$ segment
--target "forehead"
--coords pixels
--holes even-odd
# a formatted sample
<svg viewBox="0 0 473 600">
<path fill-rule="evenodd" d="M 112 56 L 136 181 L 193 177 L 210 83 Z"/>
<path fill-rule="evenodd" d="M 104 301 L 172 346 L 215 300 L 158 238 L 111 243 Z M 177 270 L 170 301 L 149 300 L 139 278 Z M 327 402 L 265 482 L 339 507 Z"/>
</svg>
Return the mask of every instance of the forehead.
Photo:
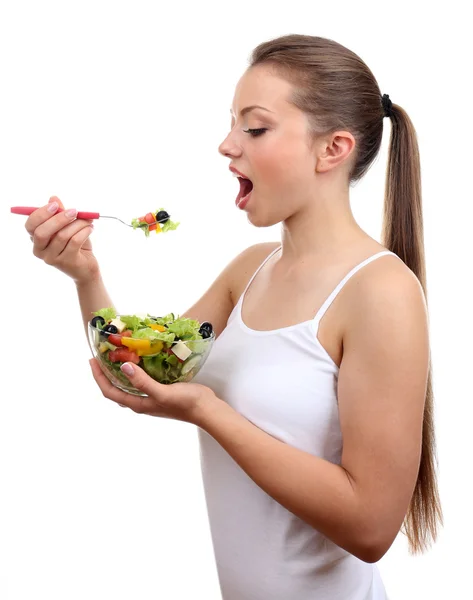
<svg viewBox="0 0 473 600">
<path fill-rule="evenodd" d="M 268 68 L 261 65 L 249 68 L 240 79 L 236 86 L 231 110 L 234 116 L 237 116 L 242 109 L 249 105 L 260 105 L 278 114 L 289 112 L 295 108 L 289 101 L 294 87 L 284 79 L 278 76 Z"/>
</svg>

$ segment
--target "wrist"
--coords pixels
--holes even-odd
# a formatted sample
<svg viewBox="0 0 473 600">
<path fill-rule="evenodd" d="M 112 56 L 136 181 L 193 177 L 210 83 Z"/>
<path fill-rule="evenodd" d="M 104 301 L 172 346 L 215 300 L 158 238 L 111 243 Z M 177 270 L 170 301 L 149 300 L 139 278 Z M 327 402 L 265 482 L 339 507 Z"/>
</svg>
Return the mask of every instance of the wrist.
<svg viewBox="0 0 473 600">
<path fill-rule="evenodd" d="M 215 428 L 223 417 L 233 410 L 227 403 L 215 395 L 208 397 L 197 406 L 195 411 L 193 423 L 205 431 L 210 434 Z"/>
<path fill-rule="evenodd" d="M 102 282 L 102 277 L 99 269 L 93 273 L 89 273 L 87 277 L 74 279 L 74 282 L 78 291 L 85 289 L 91 286 L 94 287 L 99 283 Z"/>
</svg>

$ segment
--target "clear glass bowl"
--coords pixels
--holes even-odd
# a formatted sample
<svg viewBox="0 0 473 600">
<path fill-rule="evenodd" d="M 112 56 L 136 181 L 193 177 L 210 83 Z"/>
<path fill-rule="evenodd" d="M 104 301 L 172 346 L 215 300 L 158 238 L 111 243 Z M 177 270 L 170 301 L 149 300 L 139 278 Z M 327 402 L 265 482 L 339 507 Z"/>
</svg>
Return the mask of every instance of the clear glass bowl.
<svg viewBox="0 0 473 600">
<path fill-rule="evenodd" d="M 215 334 L 212 330 L 209 338 L 198 340 L 181 340 L 172 343 L 162 342 L 153 343 L 150 349 L 145 349 L 144 352 L 150 352 L 151 354 L 139 356 L 138 366 L 159 383 L 168 384 L 179 382 L 190 382 L 199 371 L 207 359 L 215 339 Z M 116 350 L 113 350 L 114 345 L 108 341 L 108 336 L 89 322 L 88 327 L 89 344 L 93 355 L 97 360 L 102 370 L 113 385 L 126 392 L 141 396 L 147 395 L 134 387 L 120 368 L 124 362 L 133 362 L 129 356 L 119 356 L 124 353 L 113 354 L 119 350 L 132 351 L 132 348 L 125 346 L 115 346 Z M 133 349 L 134 357 L 137 361 L 136 355 L 144 350 L 140 349 Z M 174 352 L 173 347 L 179 355 Z"/>
</svg>

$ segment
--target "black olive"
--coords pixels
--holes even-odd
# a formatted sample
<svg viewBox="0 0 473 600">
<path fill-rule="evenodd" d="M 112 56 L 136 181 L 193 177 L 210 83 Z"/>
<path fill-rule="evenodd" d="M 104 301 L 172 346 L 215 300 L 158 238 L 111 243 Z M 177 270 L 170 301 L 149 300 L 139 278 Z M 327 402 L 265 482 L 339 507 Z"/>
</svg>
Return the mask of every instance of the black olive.
<svg viewBox="0 0 473 600">
<path fill-rule="evenodd" d="M 94 316 L 91 321 L 91 325 L 94 327 L 98 327 L 99 323 L 101 325 L 103 325 L 105 324 L 105 320 L 103 317 L 99 316 Z"/>
<path fill-rule="evenodd" d="M 209 331 L 209 333 L 212 333 L 213 329 L 212 324 L 208 322 L 203 322 L 200 327 L 200 331 L 201 330 L 205 329 Z"/>
<path fill-rule="evenodd" d="M 170 217 L 168 213 L 166 211 L 162 210 L 163 211 L 159 211 L 156 216 L 156 221 L 159 222 L 163 223 L 168 221 Z"/>
<path fill-rule="evenodd" d="M 202 336 L 203 339 L 207 339 L 211 337 L 211 332 L 207 329 L 204 328 L 204 329 L 199 330 L 199 332 Z"/>
<path fill-rule="evenodd" d="M 109 324 L 105 326 L 101 331 L 102 334 L 107 337 L 110 334 L 114 334 L 118 333 L 118 329 L 115 325 Z"/>
</svg>

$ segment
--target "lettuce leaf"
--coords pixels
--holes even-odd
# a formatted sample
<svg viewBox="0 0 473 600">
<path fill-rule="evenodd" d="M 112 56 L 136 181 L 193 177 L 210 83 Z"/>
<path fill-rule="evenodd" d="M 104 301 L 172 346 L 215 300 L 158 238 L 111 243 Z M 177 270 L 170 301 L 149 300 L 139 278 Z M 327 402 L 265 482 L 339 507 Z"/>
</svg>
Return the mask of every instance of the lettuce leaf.
<svg viewBox="0 0 473 600">
<path fill-rule="evenodd" d="M 207 350 L 209 346 L 207 340 L 201 339 L 197 339 L 195 340 L 191 340 L 186 342 L 187 347 L 195 354 L 204 354 Z"/>
<path fill-rule="evenodd" d="M 114 308 L 103 308 L 98 311 L 93 313 L 96 316 L 100 316 L 106 321 L 112 320 L 113 319 L 117 317 L 117 314 Z"/>
<path fill-rule="evenodd" d="M 143 356 L 143 368 L 149 375 L 164 384 L 170 384 L 178 380 L 181 374 L 181 366 L 176 357 L 165 353 L 161 353 L 152 357 Z"/>
<path fill-rule="evenodd" d="M 141 327 L 143 322 L 141 318 L 133 315 L 121 315 L 120 317 L 121 321 L 125 323 L 126 324 L 128 329 L 130 329 L 134 331 L 140 327 Z"/>
<path fill-rule="evenodd" d="M 191 340 L 202 339 L 202 336 L 198 332 L 200 326 L 199 321 L 187 318 L 183 318 L 175 321 L 167 325 L 169 331 L 174 333 L 182 339 L 187 339 Z"/>
<path fill-rule="evenodd" d="M 174 313 L 170 313 L 166 315 L 157 319 L 156 319 L 155 323 L 163 326 L 176 320 Z"/>
<path fill-rule="evenodd" d="M 164 233 L 171 230 L 176 230 L 177 228 L 180 224 L 180 222 L 174 222 L 170 220 L 168 220 L 168 221 L 164 223 L 159 223 L 162 228 L 162 233 Z"/>
<path fill-rule="evenodd" d="M 149 237 L 150 234 L 149 225 L 150 224 L 146 223 L 140 222 L 138 218 L 132 219 L 131 226 L 135 229 L 139 228 L 143 230 L 144 230 L 146 237 Z"/>
<path fill-rule="evenodd" d="M 179 361 L 176 355 L 172 354 L 169 354 L 166 358 L 167 363 L 168 363 L 173 366 L 177 366 L 179 365 Z"/>
<path fill-rule="evenodd" d="M 165 357 L 164 353 L 161 353 L 156 356 L 152 357 L 143 356 L 143 365 L 144 369 L 150 376 L 159 381 L 163 380 L 165 376 L 165 368 L 163 362 Z"/>
<path fill-rule="evenodd" d="M 173 342 L 175 338 L 175 334 L 167 332 L 162 332 L 146 327 L 137 330 L 132 333 L 132 338 L 143 339 L 147 339 L 152 341 L 157 340 L 169 343 Z"/>
</svg>

